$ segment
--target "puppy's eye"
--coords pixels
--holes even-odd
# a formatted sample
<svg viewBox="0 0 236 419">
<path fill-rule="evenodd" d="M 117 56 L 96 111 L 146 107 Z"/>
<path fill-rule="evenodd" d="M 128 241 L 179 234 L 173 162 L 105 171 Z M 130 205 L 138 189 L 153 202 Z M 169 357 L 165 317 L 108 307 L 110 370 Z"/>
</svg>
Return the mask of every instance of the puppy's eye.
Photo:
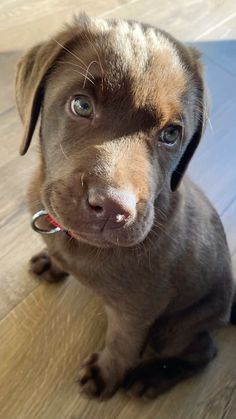
<svg viewBox="0 0 236 419">
<path fill-rule="evenodd" d="M 88 97 L 84 96 L 75 96 L 77 97 L 73 98 L 70 104 L 71 110 L 72 111 L 74 115 L 84 117 L 89 117 L 92 115 L 93 111 L 93 106 L 91 101 Z"/>
<path fill-rule="evenodd" d="M 175 145 L 181 134 L 181 128 L 177 126 L 171 125 L 161 131 L 160 136 L 160 141 L 164 143 L 168 146 L 170 147 Z"/>
</svg>

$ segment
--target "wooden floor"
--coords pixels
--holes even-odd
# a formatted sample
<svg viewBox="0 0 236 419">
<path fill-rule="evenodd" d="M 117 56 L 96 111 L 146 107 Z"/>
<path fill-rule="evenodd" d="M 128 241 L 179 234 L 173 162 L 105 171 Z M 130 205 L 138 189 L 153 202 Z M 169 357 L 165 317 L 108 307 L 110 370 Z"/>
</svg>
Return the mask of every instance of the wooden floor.
<svg viewBox="0 0 236 419">
<path fill-rule="evenodd" d="M 27 260 L 42 247 L 41 239 L 31 231 L 25 201 L 25 191 L 36 160 L 36 144 L 24 159 L 18 156 L 18 146 L 21 130 L 19 119 L 16 113 L 13 94 L 13 79 L 15 64 L 23 50 L 51 34 L 76 11 L 83 9 L 93 15 L 126 17 L 143 20 L 166 29 L 181 40 L 197 43 L 204 53 L 208 82 L 212 98 L 212 110 L 208 129 L 190 169 L 193 178 L 202 186 L 221 214 L 227 233 L 236 274 L 236 44 L 236 4 L 234 0 L 165 0 L 63 0 L 0 0 L 0 128 L 1 132 L 0 153 L 0 309 L 0 419 L 7 419 L 173 419 L 236 419 L 236 328 L 230 327 L 218 331 L 215 335 L 220 349 L 219 356 L 206 370 L 197 377 L 179 385 L 167 394 L 155 401 L 147 403 L 130 399 L 120 392 L 112 400 L 100 403 L 82 398 L 76 380 L 80 363 L 87 354 L 101 347 L 104 339 L 105 319 L 101 302 L 72 278 L 59 285 L 40 284 L 27 273 Z"/>
</svg>

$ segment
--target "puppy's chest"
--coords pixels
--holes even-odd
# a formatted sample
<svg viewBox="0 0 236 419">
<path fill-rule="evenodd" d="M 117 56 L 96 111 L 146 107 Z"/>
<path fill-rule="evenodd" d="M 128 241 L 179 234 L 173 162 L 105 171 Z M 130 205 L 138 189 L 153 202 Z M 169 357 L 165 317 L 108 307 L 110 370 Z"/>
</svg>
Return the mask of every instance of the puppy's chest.
<svg viewBox="0 0 236 419">
<path fill-rule="evenodd" d="M 98 249 L 94 247 L 89 248 L 82 246 L 69 247 L 66 243 L 62 243 L 60 239 L 54 243 L 54 252 L 62 264 L 64 264 L 64 268 L 80 280 L 79 281 L 92 288 L 97 292 L 108 295 L 123 293 L 125 291 L 134 294 L 137 290 L 151 288 L 149 289 L 157 288 L 162 286 L 162 277 L 161 273 L 162 269 L 156 254 L 149 255 L 134 252 L 128 248 L 116 251 L 112 249 Z"/>
</svg>

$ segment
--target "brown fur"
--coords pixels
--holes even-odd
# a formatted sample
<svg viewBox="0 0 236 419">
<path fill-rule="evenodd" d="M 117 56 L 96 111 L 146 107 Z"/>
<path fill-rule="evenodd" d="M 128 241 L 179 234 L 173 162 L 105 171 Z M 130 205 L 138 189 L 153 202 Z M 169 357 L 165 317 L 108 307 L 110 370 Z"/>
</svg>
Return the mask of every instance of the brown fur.
<svg viewBox="0 0 236 419">
<path fill-rule="evenodd" d="M 228 321 L 232 302 L 233 285 L 229 253 L 222 225 L 217 214 L 201 191 L 183 175 L 201 137 L 205 122 L 206 104 L 201 65 L 198 52 L 179 43 L 166 33 L 145 25 L 141 26 L 134 22 L 94 20 L 83 15 L 53 39 L 32 49 L 19 62 L 16 85 L 17 105 L 25 128 L 20 154 L 27 152 L 40 111 L 41 115 L 40 139 L 41 163 L 29 190 L 29 203 L 32 214 L 43 207 L 65 228 L 77 233 L 77 239 L 70 239 L 63 233 L 45 238 L 48 250 L 31 260 L 31 270 L 50 281 L 61 279 L 69 272 L 104 298 L 108 317 L 108 327 L 104 351 L 89 358 L 81 368 L 80 383 L 85 393 L 103 398 L 111 396 L 121 383 L 134 395 L 154 397 L 180 380 L 193 374 L 215 356 L 216 350 L 207 332 Z M 94 211 L 85 210 L 87 196 L 91 190 L 103 190 L 109 197 L 112 191 L 129 190 L 136 198 L 136 212 L 132 222 L 115 229 L 102 227 L 104 219 L 100 223 Z M 96 115 L 92 119 L 78 118 L 69 113 L 67 102 L 70 96 L 80 93 L 90 96 L 96 107 Z M 179 144 L 168 150 L 159 139 L 161 129 L 172 123 L 183 123 L 184 131 Z M 143 352 L 149 343 L 156 352 L 156 357 L 146 363 L 141 362 Z"/>
</svg>

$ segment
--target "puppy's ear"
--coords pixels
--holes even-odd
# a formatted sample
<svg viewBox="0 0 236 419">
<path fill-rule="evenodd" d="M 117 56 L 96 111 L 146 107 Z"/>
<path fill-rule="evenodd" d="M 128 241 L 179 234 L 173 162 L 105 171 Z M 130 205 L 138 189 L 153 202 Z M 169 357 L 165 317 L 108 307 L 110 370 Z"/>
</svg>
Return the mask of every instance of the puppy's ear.
<svg viewBox="0 0 236 419">
<path fill-rule="evenodd" d="M 17 69 L 15 90 L 16 94 L 16 104 L 23 124 L 24 130 L 23 136 L 20 148 L 20 154 L 23 155 L 27 152 L 34 132 L 39 115 L 44 94 L 45 80 L 46 76 L 53 66 L 57 58 L 63 51 L 63 47 L 68 44 L 72 37 L 71 31 L 65 31 L 56 38 L 59 41 L 52 40 L 36 46 L 29 50 L 23 58 L 19 61 Z"/>
<path fill-rule="evenodd" d="M 195 48 L 189 47 L 188 50 L 188 54 L 190 58 L 190 65 L 193 70 L 194 77 L 193 78 L 195 84 L 196 96 L 195 102 L 194 117 L 195 121 L 196 129 L 192 137 L 188 143 L 177 165 L 172 174 L 170 184 L 172 191 L 175 191 L 178 187 L 186 170 L 191 159 L 197 147 L 204 132 L 206 123 L 206 112 L 207 107 L 206 94 L 202 75 L 203 71 L 202 65 L 199 59 L 200 55 L 199 51 Z"/>
</svg>

